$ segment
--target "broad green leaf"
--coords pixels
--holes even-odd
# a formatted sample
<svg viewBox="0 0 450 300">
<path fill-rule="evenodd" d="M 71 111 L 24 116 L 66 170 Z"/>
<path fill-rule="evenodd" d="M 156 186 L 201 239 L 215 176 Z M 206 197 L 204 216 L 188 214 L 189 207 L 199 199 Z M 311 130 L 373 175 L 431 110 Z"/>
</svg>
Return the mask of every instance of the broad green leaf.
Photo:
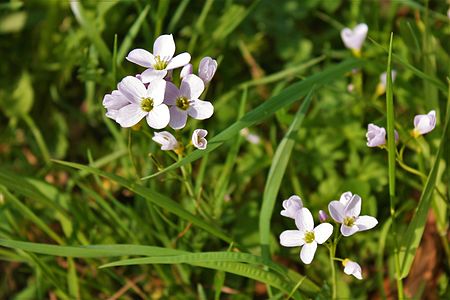
<svg viewBox="0 0 450 300">
<path fill-rule="evenodd" d="M 273 115 L 276 111 L 293 103 L 306 95 L 310 90 L 313 85 L 319 86 L 330 82 L 342 76 L 354 68 L 359 67 L 363 62 L 359 60 L 349 59 L 337 65 L 329 67 L 326 70 L 311 76 L 306 79 L 294 84 L 287 88 L 277 95 L 272 97 L 245 115 L 238 121 L 234 123 L 208 141 L 208 147 L 204 150 L 197 150 L 189 154 L 185 158 L 154 174 L 147 176 L 141 179 L 148 179 L 159 175 L 194 161 L 213 151 L 222 145 L 226 141 L 236 136 L 241 129 L 254 125 Z"/>
<path fill-rule="evenodd" d="M 89 172 L 89 173 L 104 177 L 116 182 L 124 187 L 148 200 L 158 206 L 186 220 L 210 233 L 215 236 L 229 243 L 233 240 L 214 225 L 208 223 L 184 209 L 180 204 L 172 200 L 166 196 L 122 177 L 91 167 L 79 164 L 62 161 L 54 160 L 57 163 L 73 168 Z"/>
<path fill-rule="evenodd" d="M 450 113 L 450 83 L 449 85 L 448 98 L 446 112 L 446 118 L 444 123 L 442 136 L 438 150 L 436 154 L 434 163 L 430 172 L 429 173 L 423 190 L 418 204 L 414 213 L 414 215 L 401 242 L 401 246 L 399 255 L 401 266 L 401 278 L 407 277 L 411 268 L 415 255 L 416 251 L 419 246 L 425 228 L 427 216 L 432 202 L 432 195 L 434 191 L 438 172 L 440 159 L 443 153 L 445 146 L 448 141 Z"/>
<path fill-rule="evenodd" d="M 259 223 L 260 241 L 262 249 L 263 257 L 268 260 L 270 259 L 269 243 L 270 239 L 270 235 L 271 219 L 276 200 L 286 168 L 290 159 L 291 153 L 295 143 L 295 136 L 300 127 L 312 100 L 313 88 L 312 88 L 295 115 L 295 117 L 283 139 L 279 145 L 272 160 L 271 167 L 268 174 L 266 184 L 264 189 L 263 198 L 259 219 Z"/>
</svg>

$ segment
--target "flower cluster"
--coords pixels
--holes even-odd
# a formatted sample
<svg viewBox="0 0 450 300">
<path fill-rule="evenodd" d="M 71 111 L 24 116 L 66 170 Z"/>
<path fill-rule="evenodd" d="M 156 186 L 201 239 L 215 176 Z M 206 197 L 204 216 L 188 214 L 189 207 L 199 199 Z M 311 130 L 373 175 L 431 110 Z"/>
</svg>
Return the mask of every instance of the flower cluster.
<svg viewBox="0 0 450 300">
<path fill-rule="evenodd" d="M 333 232 L 334 228 L 332 224 L 326 222 L 329 218 L 327 214 L 322 210 L 319 211 L 319 220 L 322 223 L 315 227 L 313 217 L 309 210 L 303 206 L 303 202 L 299 196 L 293 195 L 288 199 L 283 201 L 282 205 L 284 209 L 281 211 L 281 215 L 289 218 L 294 219 L 297 230 L 287 230 L 281 233 L 280 238 L 280 244 L 286 247 L 302 247 L 300 254 L 300 258 L 304 264 L 310 264 L 314 257 L 318 245 L 323 244 L 331 250 L 335 248 L 337 243 L 341 236 L 336 235 L 332 241 L 328 241 Z M 342 236 L 348 237 L 360 231 L 368 230 L 376 226 L 378 222 L 374 217 L 370 216 L 360 215 L 362 202 L 361 197 L 350 192 L 345 192 L 341 196 L 339 201 L 334 200 L 329 203 L 328 208 L 330 214 L 335 224 L 340 225 L 340 232 Z M 357 263 L 347 259 L 333 258 L 342 261 L 345 274 L 354 275 L 357 279 L 362 279 L 361 268 Z"/>
<path fill-rule="evenodd" d="M 217 68 L 217 62 L 208 56 L 201 60 L 198 71 L 198 75 L 193 74 L 190 54 L 186 52 L 175 55 L 175 44 L 172 34 L 158 36 L 154 43 L 152 53 L 143 49 L 133 49 L 125 59 L 140 66 L 146 68 L 142 73 L 135 76 L 127 76 L 118 83 L 117 89 L 104 96 L 103 104 L 107 111 L 106 116 L 114 120 L 122 127 L 133 127 L 145 118 L 148 126 L 154 129 L 162 129 L 168 126 L 175 130 L 180 130 L 186 126 L 188 116 L 194 119 L 203 120 L 210 118 L 214 112 L 214 108 L 210 101 L 200 100 L 200 97 L 213 77 Z M 153 140 L 161 145 L 161 149 L 177 151 L 183 148 L 172 134 L 168 131 L 154 132 Z M 192 135 L 191 144 L 200 149 L 205 149 L 207 144 L 205 137 L 208 132 L 203 129 L 196 129 Z M 178 88 L 173 81 L 173 70 L 183 68 L 180 73 L 181 82 Z"/>
</svg>

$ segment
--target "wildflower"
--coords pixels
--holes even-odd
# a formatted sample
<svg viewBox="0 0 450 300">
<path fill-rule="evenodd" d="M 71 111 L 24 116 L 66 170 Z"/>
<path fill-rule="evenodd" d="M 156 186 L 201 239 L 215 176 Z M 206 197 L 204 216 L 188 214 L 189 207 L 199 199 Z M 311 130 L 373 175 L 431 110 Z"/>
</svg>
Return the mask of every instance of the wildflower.
<svg viewBox="0 0 450 300">
<path fill-rule="evenodd" d="M 186 123 L 188 115 L 195 119 L 202 120 L 206 119 L 212 116 L 214 109 L 213 105 L 210 102 L 197 99 L 202 93 L 204 89 L 204 83 L 199 77 L 193 74 L 190 74 L 183 78 L 180 89 L 170 82 L 167 83 L 165 98 L 165 103 L 170 106 L 170 119 L 169 126 L 175 129 L 180 129 L 184 127 Z"/>
<path fill-rule="evenodd" d="M 351 83 L 347 85 L 347 90 L 349 93 L 353 93 L 355 89 L 355 88 L 354 84 L 351 84 Z"/>
<path fill-rule="evenodd" d="M 216 71 L 218 66 L 217 61 L 213 59 L 210 57 L 204 57 L 200 62 L 198 71 L 199 77 L 203 80 L 205 84 L 208 84 L 212 79 Z"/>
<path fill-rule="evenodd" d="M 122 93 L 117 90 L 113 90 L 111 94 L 106 94 L 103 99 L 103 106 L 107 109 L 106 116 L 116 121 L 117 115 L 120 109 L 130 104 L 130 102 Z"/>
<path fill-rule="evenodd" d="M 386 132 L 385 128 L 381 127 L 379 127 L 371 123 L 371 124 L 368 125 L 368 130 L 366 134 L 367 142 L 367 146 L 372 147 L 378 147 L 376 146 L 383 148 L 383 147 L 386 143 Z M 395 142 L 397 143 L 399 138 L 398 132 L 394 129 L 395 138 Z"/>
<path fill-rule="evenodd" d="M 197 148 L 202 150 L 207 148 L 207 141 L 205 138 L 205 137 L 208 133 L 208 131 L 204 129 L 195 129 L 192 135 L 192 144 Z"/>
<path fill-rule="evenodd" d="M 352 275 L 358 279 L 360 280 L 364 279 L 362 277 L 362 272 L 361 268 L 359 264 L 350 260 L 346 258 L 347 259 L 344 259 L 342 263 L 344 267 L 344 273 L 346 273 L 348 275 Z"/>
<path fill-rule="evenodd" d="M 185 65 L 182 69 L 180 73 L 180 78 L 182 79 L 188 75 L 193 73 L 193 68 L 192 64 L 189 64 Z"/>
<path fill-rule="evenodd" d="M 321 223 L 325 222 L 328 218 L 328 216 L 325 211 L 321 210 L 319 210 L 319 220 Z"/>
<path fill-rule="evenodd" d="M 314 221 L 311 212 L 306 208 L 302 208 L 301 213 L 296 216 L 295 221 L 298 230 L 287 230 L 281 233 L 280 238 L 280 244 L 287 247 L 303 246 L 300 255 L 301 260 L 306 264 L 310 264 L 314 257 L 317 248 L 317 244 L 323 244 L 331 235 L 334 227 L 328 223 L 323 223 L 314 228 Z"/>
<path fill-rule="evenodd" d="M 352 29 L 348 28 L 344 28 L 341 32 L 341 37 L 345 46 L 350 49 L 352 49 L 355 54 L 355 55 L 359 56 L 362 45 L 367 35 L 368 30 L 368 26 L 365 24 L 363 22 Z"/>
<path fill-rule="evenodd" d="M 170 114 L 167 105 L 163 104 L 164 96 L 166 85 L 166 81 L 162 79 L 155 80 L 150 83 L 147 89 L 141 81 L 135 77 L 127 76 L 118 84 L 119 91 L 130 103 L 119 110 L 116 117 L 116 122 L 120 124 L 123 127 L 131 127 L 136 124 L 145 117 L 149 126 L 156 129 L 161 129 L 168 125 L 170 118 Z"/>
<path fill-rule="evenodd" d="M 242 128 L 240 132 L 241 136 L 245 137 L 248 142 L 257 145 L 255 144 L 259 144 L 261 140 L 259 136 L 255 134 L 250 133 L 248 129 L 249 128 Z"/>
<path fill-rule="evenodd" d="M 298 195 L 293 195 L 287 199 L 283 201 L 282 205 L 284 209 L 279 213 L 283 216 L 290 218 L 295 219 L 296 216 L 300 214 L 302 207 L 303 209 L 303 204 L 301 199 Z"/>
<path fill-rule="evenodd" d="M 170 132 L 166 131 L 161 131 L 163 132 L 154 132 L 154 136 L 153 136 L 152 140 L 161 145 L 161 150 L 167 151 L 168 150 L 175 150 L 180 147 L 179 146 L 178 142 L 176 139 Z"/>
<path fill-rule="evenodd" d="M 429 114 L 423 115 L 416 115 L 414 118 L 414 125 L 415 127 L 412 132 L 413 137 L 417 137 L 421 135 L 425 134 L 431 131 L 435 128 L 436 122 L 436 112 L 433 110 L 428 113 Z"/>
<path fill-rule="evenodd" d="M 126 58 L 127 60 L 136 64 L 148 68 L 141 75 L 143 83 L 148 83 L 155 79 L 162 79 L 167 75 L 168 71 L 184 66 L 189 63 L 191 57 L 189 53 L 185 52 L 173 57 L 175 52 L 175 43 L 172 34 L 167 35 L 160 35 L 155 41 L 153 47 L 153 53 L 143 49 L 135 49 L 130 52 Z"/>
<path fill-rule="evenodd" d="M 388 73 L 384 72 L 380 75 L 380 81 L 377 86 L 376 91 L 376 93 L 378 96 L 383 94 L 386 90 L 387 82 L 387 74 Z M 391 73 L 392 82 L 394 82 L 396 78 L 397 73 L 396 70 L 392 70 Z"/>
<path fill-rule="evenodd" d="M 331 201 L 328 207 L 331 217 L 337 222 L 342 224 L 340 230 L 343 236 L 350 236 L 359 231 L 363 231 L 368 230 L 376 226 L 378 222 L 375 217 L 369 216 L 360 216 L 361 208 L 361 197 L 355 194 L 351 198 L 345 205 L 340 201 Z"/>
</svg>

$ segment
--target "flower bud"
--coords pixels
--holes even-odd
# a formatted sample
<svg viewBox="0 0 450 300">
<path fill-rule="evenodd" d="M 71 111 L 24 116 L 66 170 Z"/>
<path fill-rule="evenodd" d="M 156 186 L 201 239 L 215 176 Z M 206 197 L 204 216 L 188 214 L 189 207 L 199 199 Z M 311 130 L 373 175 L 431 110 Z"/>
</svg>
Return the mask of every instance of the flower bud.
<svg viewBox="0 0 450 300">
<path fill-rule="evenodd" d="M 192 143 L 194 146 L 195 147 L 201 150 L 202 150 L 206 149 L 207 145 L 207 141 L 205 138 L 205 137 L 208 133 L 208 131 L 204 129 L 195 129 L 192 135 Z"/>
<path fill-rule="evenodd" d="M 210 57 L 204 57 L 200 62 L 198 71 L 199 77 L 203 80 L 205 84 L 208 84 L 212 79 L 216 71 L 218 66 L 217 61 L 213 59 Z"/>
<path fill-rule="evenodd" d="M 321 210 L 319 210 L 319 220 L 321 223 L 325 222 L 328 218 L 328 216 L 325 211 Z"/>
</svg>

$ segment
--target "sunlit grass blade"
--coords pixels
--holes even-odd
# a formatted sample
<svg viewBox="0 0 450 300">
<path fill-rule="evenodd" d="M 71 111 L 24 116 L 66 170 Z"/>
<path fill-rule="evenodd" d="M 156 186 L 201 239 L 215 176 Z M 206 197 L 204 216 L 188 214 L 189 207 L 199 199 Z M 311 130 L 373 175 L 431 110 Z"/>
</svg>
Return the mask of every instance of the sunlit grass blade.
<svg viewBox="0 0 450 300">
<path fill-rule="evenodd" d="M 416 250 L 419 246 L 425 228 L 428 212 L 432 203 L 432 195 L 435 188 L 440 159 L 443 154 L 446 143 L 447 144 L 448 140 L 450 117 L 450 83 L 449 85 L 448 98 L 446 108 L 446 117 L 444 122 L 442 135 L 439 147 L 435 157 L 435 160 L 431 170 L 429 173 L 423 190 L 418 204 L 413 217 L 409 225 L 401 243 L 400 255 L 401 269 L 401 277 L 404 278 L 408 275 L 415 257 Z"/>
<path fill-rule="evenodd" d="M 116 182 L 158 206 L 180 217 L 203 229 L 213 235 L 231 244 L 232 239 L 214 225 L 208 223 L 184 209 L 181 205 L 166 196 L 152 190 L 141 185 L 139 185 L 134 182 L 113 174 L 99 170 L 99 169 L 79 164 L 62 161 L 54 160 L 56 162 L 63 165 L 80 170 L 83 170 L 96 175 L 104 177 Z"/>
<path fill-rule="evenodd" d="M 303 101 L 294 118 L 286 134 L 280 143 L 273 157 L 271 167 L 268 174 L 264 190 L 262 204 L 259 217 L 259 231 L 263 257 L 268 260 L 270 259 L 270 248 L 269 250 L 271 219 L 277 196 L 295 143 L 295 136 L 300 127 L 312 101 L 312 96 L 314 92 L 314 87 L 313 87 Z"/>
<path fill-rule="evenodd" d="M 239 121 L 235 122 L 210 140 L 209 139 L 207 149 L 199 151 L 199 150 L 193 152 L 180 161 L 171 165 L 164 169 L 154 174 L 142 178 L 143 180 L 152 178 L 196 160 L 213 151 L 222 145 L 226 141 L 238 134 L 241 129 L 254 125 L 273 115 L 276 111 L 293 103 L 308 93 L 313 85 L 319 86 L 330 82 L 342 76 L 349 71 L 361 65 L 363 61 L 351 59 L 339 64 L 328 68 L 326 70 L 311 76 L 300 82 L 293 84 L 275 96 L 272 97 L 245 115 Z"/>
</svg>

